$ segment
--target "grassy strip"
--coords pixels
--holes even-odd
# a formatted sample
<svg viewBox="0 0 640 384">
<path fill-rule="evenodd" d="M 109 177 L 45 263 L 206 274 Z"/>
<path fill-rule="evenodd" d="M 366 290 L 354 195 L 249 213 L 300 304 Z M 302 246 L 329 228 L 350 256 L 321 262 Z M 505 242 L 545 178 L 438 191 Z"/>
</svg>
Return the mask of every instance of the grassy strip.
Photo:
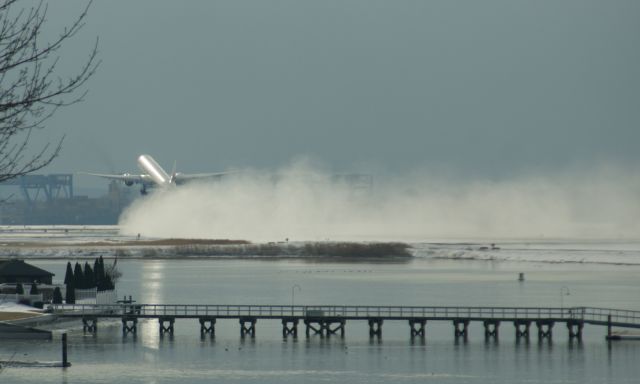
<svg viewBox="0 0 640 384">
<path fill-rule="evenodd" d="M 264 244 L 253 244 L 222 246 L 185 245 L 176 247 L 174 251 L 177 256 L 266 256 L 299 257 L 341 258 L 358 259 L 410 258 L 409 245 L 404 243 L 366 243 L 344 242 L 313 242 L 315 243 L 291 244 L 274 243 Z"/>
</svg>

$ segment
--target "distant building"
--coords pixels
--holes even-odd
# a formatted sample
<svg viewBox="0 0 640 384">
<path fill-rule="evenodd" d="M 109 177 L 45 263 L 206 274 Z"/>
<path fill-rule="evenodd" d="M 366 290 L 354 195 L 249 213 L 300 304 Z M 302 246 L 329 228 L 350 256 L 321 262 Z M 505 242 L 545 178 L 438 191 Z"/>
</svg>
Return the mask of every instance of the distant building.
<svg viewBox="0 0 640 384">
<path fill-rule="evenodd" d="M 12 259 L 13 260 L 0 261 L 0 284 L 9 283 L 17 283 L 30 284 L 37 281 L 40 284 L 52 284 L 52 278 L 55 274 L 26 263 L 22 260 Z"/>
<path fill-rule="evenodd" d="M 51 175 L 26 175 L 0 183 L 0 194 L 5 200 L 0 206 L 0 224 L 5 225 L 108 225 L 117 224 L 118 218 L 122 212 L 133 200 L 138 195 L 115 181 L 109 184 L 108 194 L 93 198 L 86 195 L 78 195 L 74 192 L 73 175 L 69 174 L 53 174 Z"/>
</svg>

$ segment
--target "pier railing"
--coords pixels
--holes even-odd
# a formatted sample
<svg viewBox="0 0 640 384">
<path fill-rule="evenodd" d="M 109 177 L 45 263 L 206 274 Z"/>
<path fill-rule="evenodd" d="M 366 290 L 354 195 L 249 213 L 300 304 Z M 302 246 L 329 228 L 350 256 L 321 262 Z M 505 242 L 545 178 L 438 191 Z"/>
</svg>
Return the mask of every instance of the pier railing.
<svg viewBox="0 0 640 384">
<path fill-rule="evenodd" d="M 640 327 L 640 311 L 623 310 L 615 309 L 584 307 L 583 309 L 582 319 L 586 322 L 594 324 L 607 324 L 610 320 L 613 325 L 624 324 L 633 324 L 637 327 Z"/>
<path fill-rule="evenodd" d="M 87 316 L 110 317 L 134 316 L 140 318 L 157 318 L 161 317 L 192 318 L 214 317 L 219 318 L 240 318 L 244 317 L 265 318 L 341 318 L 355 320 L 362 320 L 376 318 L 404 320 L 419 319 L 438 320 L 467 319 L 476 321 L 489 320 L 509 321 L 545 319 L 559 321 L 576 320 L 594 324 L 605 324 L 610 321 L 616 325 L 634 327 L 640 327 L 640 311 L 584 307 L 559 308 L 553 307 L 433 307 L 407 306 L 338 306 L 330 305 L 308 306 L 273 305 L 201 305 L 179 304 L 128 304 L 106 305 L 77 305 L 55 304 L 50 307 L 53 313 L 67 317 L 83 317 Z"/>
</svg>

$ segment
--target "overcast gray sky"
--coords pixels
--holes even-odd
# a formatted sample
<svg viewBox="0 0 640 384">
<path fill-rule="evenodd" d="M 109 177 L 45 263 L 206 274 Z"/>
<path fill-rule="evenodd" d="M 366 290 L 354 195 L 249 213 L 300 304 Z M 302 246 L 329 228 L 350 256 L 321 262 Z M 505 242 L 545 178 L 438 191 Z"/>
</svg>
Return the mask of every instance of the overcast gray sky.
<svg viewBox="0 0 640 384">
<path fill-rule="evenodd" d="M 39 139 L 67 134 L 63 153 L 44 173 L 87 171 L 136 171 L 135 160 L 139 153 L 149 153 L 168 169 L 176 159 L 180 172 L 218 171 L 231 167 L 277 168 L 300 156 L 311 156 L 335 171 L 378 169 L 395 172 L 426 168 L 444 168 L 463 176 L 502 178 L 521 172 L 610 162 L 636 166 L 640 159 L 640 0 L 568 0 L 528 1 L 520 0 L 324 1 L 232 1 L 98 0 L 92 4 L 85 29 L 62 52 L 61 72 L 71 75 L 88 53 L 97 35 L 102 65 L 89 84 L 87 101 L 58 112 Z M 53 32 L 80 12 L 85 1 L 69 0 L 49 3 L 49 25 Z M 84 176 L 76 182 L 85 185 L 99 182 Z"/>
</svg>

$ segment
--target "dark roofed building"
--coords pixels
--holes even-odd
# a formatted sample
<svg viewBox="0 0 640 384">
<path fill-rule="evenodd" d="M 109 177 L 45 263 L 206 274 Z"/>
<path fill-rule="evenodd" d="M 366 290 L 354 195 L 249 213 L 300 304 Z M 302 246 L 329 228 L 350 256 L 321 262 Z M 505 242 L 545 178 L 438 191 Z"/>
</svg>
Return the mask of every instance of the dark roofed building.
<svg viewBox="0 0 640 384">
<path fill-rule="evenodd" d="M 35 281 L 42 284 L 52 284 L 52 278 L 54 274 L 42 269 L 26 263 L 22 260 L 12 259 L 13 260 L 0 261 L 0 284 L 5 283 L 27 283 L 29 284 Z"/>
</svg>

